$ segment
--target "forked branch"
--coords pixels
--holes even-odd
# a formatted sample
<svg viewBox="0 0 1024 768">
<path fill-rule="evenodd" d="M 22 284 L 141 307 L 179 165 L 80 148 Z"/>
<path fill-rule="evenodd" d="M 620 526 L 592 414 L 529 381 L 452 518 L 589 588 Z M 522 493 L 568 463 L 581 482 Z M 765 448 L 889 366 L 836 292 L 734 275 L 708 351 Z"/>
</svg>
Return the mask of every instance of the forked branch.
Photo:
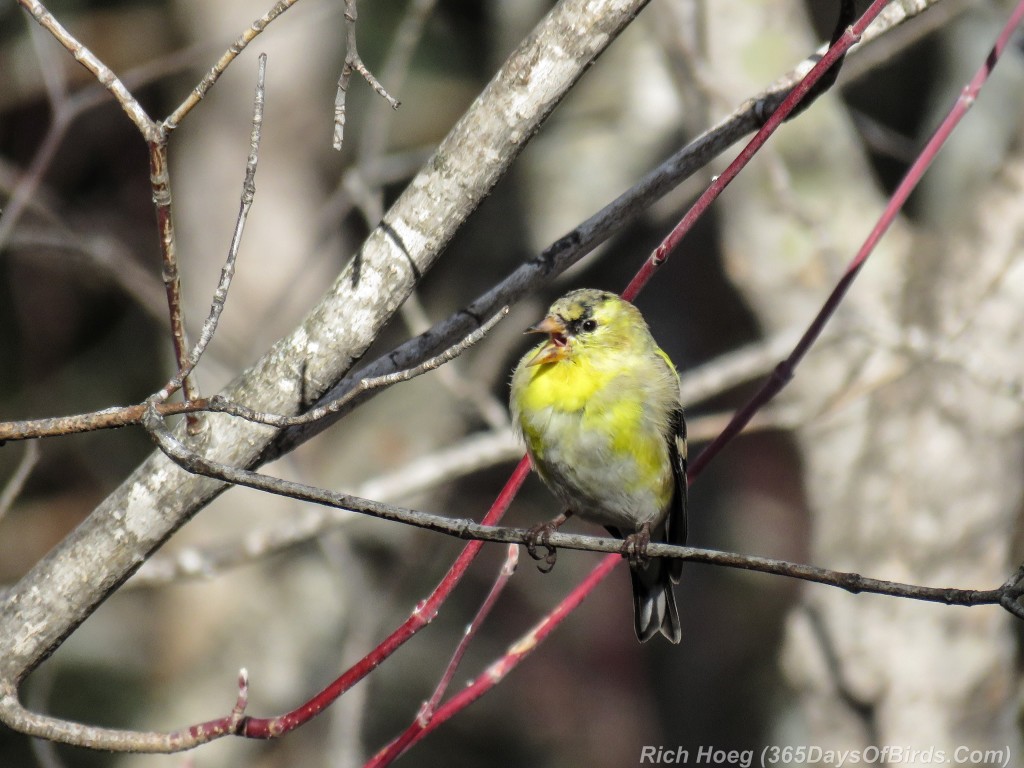
<svg viewBox="0 0 1024 768">
<path fill-rule="evenodd" d="M 393 109 L 398 109 L 401 103 L 389 93 L 366 66 L 359 55 L 357 47 L 356 24 L 358 16 L 356 0 L 345 0 L 344 16 L 346 32 L 346 52 L 345 61 L 338 82 L 335 100 L 333 149 L 340 151 L 343 145 L 346 120 L 346 99 L 351 77 L 354 72 L 359 74 L 381 98 L 385 99 Z"/>
</svg>

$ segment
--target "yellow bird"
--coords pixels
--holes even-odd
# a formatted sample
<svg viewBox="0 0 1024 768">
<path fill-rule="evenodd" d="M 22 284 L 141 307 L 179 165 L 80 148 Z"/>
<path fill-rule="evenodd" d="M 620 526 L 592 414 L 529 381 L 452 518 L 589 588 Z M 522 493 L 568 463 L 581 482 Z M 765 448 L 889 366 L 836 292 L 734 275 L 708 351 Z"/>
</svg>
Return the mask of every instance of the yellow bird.
<svg viewBox="0 0 1024 768">
<path fill-rule="evenodd" d="M 523 437 L 532 465 L 566 510 L 560 516 L 531 530 L 531 555 L 571 514 L 602 525 L 614 536 L 624 539 L 622 553 L 629 556 L 634 597 L 636 635 L 642 643 L 660 632 L 672 643 L 680 642 L 681 628 L 672 585 L 679 582 L 682 561 L 646 557 L 646 546 L 651 540 L 683 545 L 686 537 L 686 433 L 676 370 L 667 355 L 656 344 L 643 317 L 633 305 L 610 292 L 580 288 L 555 301 L 542 321 L 527 331 L 548 334 L 548 338 L 524 356 L 512 375 L 510 404 L 514 423 Z M 553 565 L 553 550 L 549 547 L 548 565 Z"/>
</svg>

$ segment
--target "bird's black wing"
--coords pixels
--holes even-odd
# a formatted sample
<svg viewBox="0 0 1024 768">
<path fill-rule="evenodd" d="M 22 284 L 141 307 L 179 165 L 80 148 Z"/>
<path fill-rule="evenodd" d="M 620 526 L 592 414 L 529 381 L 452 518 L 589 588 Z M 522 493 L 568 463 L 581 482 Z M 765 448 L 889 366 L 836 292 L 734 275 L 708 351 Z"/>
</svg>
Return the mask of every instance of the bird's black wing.
<svg viewBox="0 0 1024 768">
<path fill-rule="evenodd" d="M 688 490 L 687 467 L 687 438 L 685 416 L 681 406 L 674 411 L 670 425 L 671 431 L 669 438 L 670 453 L 676 484 L 676 489 L 668 515 L 666 540 L 668 544 L 685 545 L 687 536 L 687 500 Z M 671 566 L 671 575 L 673 583 L 678 583 L 681 576 L 681 571 L 684 560 L 673 558 Z"/>
</svg>

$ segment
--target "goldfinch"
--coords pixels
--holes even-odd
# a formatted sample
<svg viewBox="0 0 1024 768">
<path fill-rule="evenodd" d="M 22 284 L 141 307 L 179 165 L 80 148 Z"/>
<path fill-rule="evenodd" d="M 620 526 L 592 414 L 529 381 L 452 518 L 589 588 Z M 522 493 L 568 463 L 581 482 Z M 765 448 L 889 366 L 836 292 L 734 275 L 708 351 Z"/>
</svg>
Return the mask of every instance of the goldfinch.
<svg viewBox="0 0 1024 768">
<path fill-rule="evenodd" d="M 667 355 L 656 344 L 643 317 L 633 305 L 610 292 L 581 288 L 561 297 L 550 308 L 546 317 L 527 332 L 548 333 L 548 338 L 522 357 L 512 376 L 510 402 L 513 421 L 524 440 L 533 468 L 566 509 L 562 515 L 531 530 L 530 553 L 536 557 L 534 548 L 572 515 L 603 525 L 613 536 L 624 539 L 623 551 L 630 559 L 637 638 L 643 643 L 659 632 L 674 644 L 680 642 L 681 628 L 672 585 L 679 582 L 682 560 L 647 559 L 646 547 L 650 540 L 684 544 L 686 535 L 686 435 L 676 370 Z M 553 550 L 549 547 L 548 565 L 553 565 Z"/>
</svg>

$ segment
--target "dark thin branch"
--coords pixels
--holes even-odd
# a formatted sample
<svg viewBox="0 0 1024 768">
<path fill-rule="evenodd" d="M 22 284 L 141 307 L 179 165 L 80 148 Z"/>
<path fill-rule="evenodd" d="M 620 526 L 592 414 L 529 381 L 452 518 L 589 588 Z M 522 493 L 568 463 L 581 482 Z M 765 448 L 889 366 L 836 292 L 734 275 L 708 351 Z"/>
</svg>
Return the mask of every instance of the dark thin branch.
<svg viewBox="0 0 1024 768">
<path fill-rule="evenodd" d="M 205 458 L 187 448 L 169 432 L 155 408 L 150 408 L 144 418 L 144 425 L 160 449 L 181 468 L 193 473 L 294 499 L 370 515 L 378 518 L 407 524 L 463 539 L 507 543 L 525 544 L 530 531 L 479 524 L 469 520 L 452 518 L 361 498 L 222 464 Z M 853 593 L 865 592 L 956 605 L 997 604 L 1010 589 L 1005 586 L 990 590 L 926 587 L 865 577 L 856 573 L 844 572 L 770 558 L 652 542 L 647 549 L 651 557 L 668 557 L 784 576 L 834 586 Z M 622 545 L 619 539 L 560 533 L 553 533 L 549 539 L 552 547 L 597 552 L 620 553 Z"/>
<path fill-rule="evenodd" d="M 173 554 L 157 554 L 148 560 L 127 584 L 127 588 L 146 588 L 189 579 L 213 577 L 220 573 L 315 539 L 327 532 L 358 521 L 360 516 L 329 508 L 309 507 L 283 524 L 276 524 L 250 530 L 227 541 L 205 542 L 200 546 L 186 548 Z M 352 491 L 354 495 L 388 501 L 410 496 L 488 468 L 509 464 L 522 457 L 522 449 L 509 427 L 500 430 L 475 434 L 365 482 Z M 756 429 L 790 429 L 807 421 L 795 408 L 763 410 L 747 427 L 747 432 Z M 689 422 L 688 429 L 692 441 L 697 443 L 709 441 L 729 422 L 730 412 L 698 416 Z M 700 368 L 682 376 L 682 392 L 692 389 L 687 383 L 693 373 L 700 379 L 706 378 Z M 698 398 L 686 398 L 684 402 L 693 403 Z M 722 362 L 731 362 L 728 356 Z"/>
</svg>

